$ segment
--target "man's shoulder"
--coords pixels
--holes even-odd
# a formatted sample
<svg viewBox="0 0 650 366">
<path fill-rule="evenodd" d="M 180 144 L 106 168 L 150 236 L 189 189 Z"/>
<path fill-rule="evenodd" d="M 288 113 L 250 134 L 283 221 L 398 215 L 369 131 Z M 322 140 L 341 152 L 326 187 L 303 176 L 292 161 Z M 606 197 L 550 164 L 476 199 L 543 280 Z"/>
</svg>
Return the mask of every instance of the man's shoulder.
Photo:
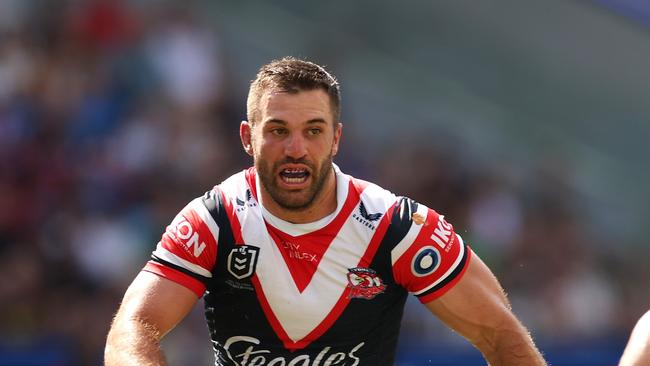
<svg viewBox="0 0 650 366">
<path fill-rule="evenodd" d="M 213 188 L 212 190 L 221 192 L 227 196 L 235 196 L 241 193 L 246 191 L 249 187 L 249 183 L 254 182 L 255 180 L 255 171 L 252 167 L 237 172 L 225 179 Z"/>
<path fill-rule="evenodd" d="M 439 216 L 438 212 L 424 204 L 404 195 L 399 195 L 383 187 L 376 183 L 350 176 L 353 184 L 360 193 L 360 208 L 366 211 L 383 209 L 386 211 L 392 207 L 393 213 L 391 224 L 394 227 L 400 227 L 405 230 L 409 229 L 414 222 L 418 226 L 425 223 L 428 216 L 428 221 L 435 221 Z"/>
<path fill-rule="evenodd" d="M 349 176 L 354 187 L 360 193 L 362 201 L 373 200 L 380 200 L 398 204 L 405 199 L 414 202 L 406 197 L 395 193 L 389 189 L 385 188 L 378 183 L 348 175 Z"/>
</svg>

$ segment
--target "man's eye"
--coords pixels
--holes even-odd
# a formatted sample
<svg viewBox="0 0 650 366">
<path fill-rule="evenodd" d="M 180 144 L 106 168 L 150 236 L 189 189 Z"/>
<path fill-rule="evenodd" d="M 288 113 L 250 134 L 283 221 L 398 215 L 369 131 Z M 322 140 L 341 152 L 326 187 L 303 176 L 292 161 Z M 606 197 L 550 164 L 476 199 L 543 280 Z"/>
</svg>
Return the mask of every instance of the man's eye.
<svg viewBox="0 0 650 366">
<path fill-rule="evenodd" d="M 286 130 L 281 128 L 278 128 L 271 130 L 271 133 L 278 136 L 284 135 L 286 132 Z"/>
<path fill-rule="evenodd" d="M 322 132 L 321 130 L 317 128 L 312 128 L 314 129 L 309 129 L 308 133 L 311 135 L 318 135 Z"/>
</svg>

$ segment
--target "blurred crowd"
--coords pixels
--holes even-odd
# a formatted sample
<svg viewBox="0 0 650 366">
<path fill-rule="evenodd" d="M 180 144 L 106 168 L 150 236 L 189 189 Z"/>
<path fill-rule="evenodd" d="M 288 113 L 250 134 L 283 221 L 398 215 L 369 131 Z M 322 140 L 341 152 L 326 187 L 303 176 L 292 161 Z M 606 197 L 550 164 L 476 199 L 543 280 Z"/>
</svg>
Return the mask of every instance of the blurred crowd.
<svg viewBox="0 0 650 366">
<path fill-rule="evenodd" d="M 0 2 L 0 365 L 19 364 L 17 360 L 31 358 L 43 365 L 101 365 L 104 340 L 112 316 L 128 283 L 138 273 L 171 218 L 189 201 L 234 172 L 251 164 L 238 143 L 238 122 L 245 118 L 245 99 L 229 94 L 229 66 L 216 30 L 185 2 L 163 2 L 158 6 L 137 6 L 121 1 L 42 2 L 17 0 Z M 376 158 L 352 153 L 345 141 L 337 161 L 344 171 L 376 182 L 400 194 L 408 195 L 444 214 L 471 246 L 489 263 L 507 290 L 515 310 L 538 337 L 572 341 L 624 334 L 647 304 L 647 296 L 638 292 L 649 271 L 639 263 L 637 271 L 622 267 L 623 259 L 609 253 L 581 218 L 580 197 L 563 184 L 567 171 L 555 162 L 543 162 L 523 175 L 515 169 L 483 162 L 452 149 L 411 141 Z M 189 365 L 196 347 L 210 353 L 207 332 L 199 316 L 193 314 L 178 343 L 188 345 L 172 352 Z M 416 310 L 406 313 L 403 337 L 423 340 L 444 339 L 443 331 L 432 331 L 427 315 Z"/>
</svg>

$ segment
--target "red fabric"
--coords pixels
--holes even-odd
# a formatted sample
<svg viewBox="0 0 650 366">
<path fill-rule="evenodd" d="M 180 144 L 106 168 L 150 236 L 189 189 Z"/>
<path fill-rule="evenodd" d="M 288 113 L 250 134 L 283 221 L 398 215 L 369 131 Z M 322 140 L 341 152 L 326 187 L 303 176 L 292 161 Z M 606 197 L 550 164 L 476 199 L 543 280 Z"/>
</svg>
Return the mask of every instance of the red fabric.
<svg viewBox="0 0 650 366">
<path fill-rule="evenodd" d="M 213 267 L 216 261 L 217 249 L 217 240 L 201 217 L 192 209 L 191 203 L 181 211 L 167 228 L 161 239 L 160 244 L 164 249 L 189 262 L 210 271 Z"/>
<path fill-rule="evenodd" d="M 267 230 L 280 250 L 299 291 L 303 292 L 313 277 L 324 254 L 358 203 L 360 192 L 355 190 L 351 181 L 346 200 L 338 215 L 326 226 L 316 231 L 304 235 L 294 236 L 288 234 L 266 223 Z"/>
<path fill-rule="evenodd" d="M 469 247 L 465 248 L 468 251 L 466 260 L 463 268 L 459 274 L 455 278 L 440 289 L 430 294 L 423 296 L 419 297 L 419 301 L 424 304 L 428 303 L 438 298 L 454 287 L 460 280 L 464 275 L 469 265 L 471 257 L 471 251 Z"/>
<path fill-rule="evenodd" d="M 410 246 L 395 263 L 393 267 L 394 276 L 397 283 L 403 286 L 410 292 L 418 292 L 428 287 L 446 274 L 456 261 L 461 254 L 462 246 L 462 242 L 454 232 L 452 226 L 445 221 L 443 216 L 440 215 L 433 210 L 429 208 L 426 219 L 423 227 L 414 241 Z M 427 249 L 435 251 L 438 262 L 432 271 L 426 275 L 416 274 L 415 268 L 415 260 L 418 254 Z M 441 291 L 447 291 L 456 281 L 452 281 L 434 293 L 437 294 Z M 429 294 L 425 297 L 430 298 L 432 294 Z"/>
<path fill-rule="evenodd" d="M 284 330 L 276 317 L 267 301 L 262 287 L 256 274 L 251 278 L 259 300 L 269 322 L 279 338 L 283 341 L 285 348 L 292 350 L 296 350 L 304 348 L 324 334 L 336 321 L 347 306 L 351 299 L 349 295 L 350 289 L 349 287 L 345 289 L 336 304 L 322 322 L 311 332 L 299 341 L 295 342 L 290 339 Z M 368 267 L 375 255 L 392 219 L 392 207 L 382 218 L 364 254 L 357 265 L 359 267 Z"/>
<path fill-rule="evenodd" d="M 195 278 L 177 270 L 171 268 L 152 261 L 149 261 L 142 270 L 148 272 L 153 273 L 177 283 L 189 289 L 195 293 L 201 299 L 207 287 L 200 281 Z"/>
</svg>

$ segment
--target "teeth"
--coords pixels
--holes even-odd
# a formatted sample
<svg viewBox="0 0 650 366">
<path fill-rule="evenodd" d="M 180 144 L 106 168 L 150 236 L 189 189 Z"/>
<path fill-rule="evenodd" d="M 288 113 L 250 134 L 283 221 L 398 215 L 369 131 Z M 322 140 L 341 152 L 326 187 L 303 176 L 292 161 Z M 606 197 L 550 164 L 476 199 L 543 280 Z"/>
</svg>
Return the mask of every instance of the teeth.
<svg viewBox="0 0 650 366">
<path fill-rule="evenodd" d="M 294 168 L 292 169 L 284 169 L 283 171 L 287 173 L 300 173 L 305 171 L 304 169 Z"/>
<path fill-rule="evenodd" d="M 281 171 L 280 176 L 283 181 L 288 184 L 301 184 L 307 181 L 309 174 L 307 169 L 301 168 L 286 168 Z"/>
<path fill-rule="evenodd" d="M 305 181 L 306 179 L 306 177 L 300 178 L 293 178 L 283 177 L 283 180 L 288 183 L 292 184 L 297 183 L 301 183 Z"/>
</svg>

